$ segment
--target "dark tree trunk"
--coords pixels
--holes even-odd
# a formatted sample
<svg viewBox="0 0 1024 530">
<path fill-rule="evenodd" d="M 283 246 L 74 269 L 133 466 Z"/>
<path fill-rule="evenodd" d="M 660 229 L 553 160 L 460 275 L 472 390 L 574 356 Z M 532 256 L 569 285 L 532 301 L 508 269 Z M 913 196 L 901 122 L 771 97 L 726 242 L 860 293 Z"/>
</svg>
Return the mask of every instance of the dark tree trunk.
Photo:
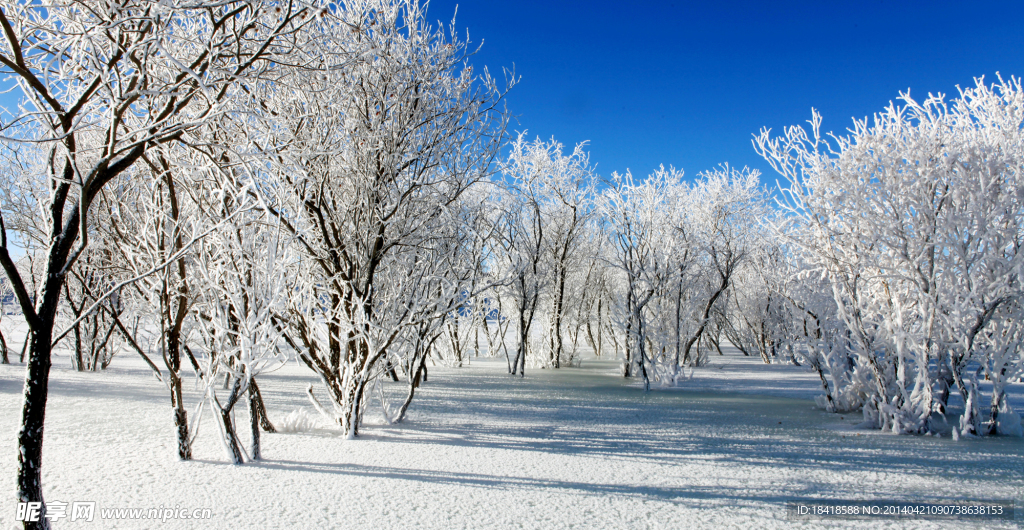
<svg viewBox="0 0 1024 530">
<path fill-rule="evenodd" d="M 511 375 L 517 375 L 524 376 L 525 374 L 519 371 L 519 367 L 522 360 L 524 365 L 526 350 L 526 343 L 528 335 L 528 331 L 526 313 L 526 302 L 525 297 L 521 300 L 519 312 L 519 338 L 515 356 L 512 361 L 511 370 Z"/>
<path fill-rule="evenodd" d="M 176 374 L 172 373 L 169 378 L 171 389 L 171 395 L 172 405 L 174 412 L 174 422 L 178 443 L 178 453 L 179 459 L 186 461 L 192 458 L 188 429 L 187 412 L 184 407 L 182 401 L 182 392 L 180 379 Z"/>
<path fill-rule="evenodd" d="M 223 432 L 224 440 L 233 463 L 237 465 L 245 463 L 242 455 L 242 451 L 238 443 L 238 439 L 232 417 L 232 411 L 240 396 L 241 383 L 239 379 L 235 377 L 228 400 L 226 405 L 222 407 L 218 404 L 220 419 Z"/>
<path fill-rule="evenodd" d="M 560 362 L 563 349 L 563 343 L 561 331 L 564 295 L 567 271 L 564 268 L 559 272 L 558 283 L 557 297 L 554 310 L 554 322 L 551 339 L 552 343 L 552 355 L 555 368 L 560 368 Z"/>
<path fill-rule="evenodd" d="M 4 337 L 2 333 L 0 333 L 0 363 L 5 364 L 10 364 L 8 346 Z"/>
<path fill-rule="evenodd" d="M 255 399 L 256 406 L 256 410 L 258 414 L 259 423 L 263 431 L 270 433 L 277 433 L 276 429 L 270 421 L 267 414 L 263 398 L 260 390 L 256 382 L 255 378 L 253 378 L 250 383 L 250 400 Z"/>
<path fill-rule="evenodd" d="M 730 275 L 722 275 L 721 283 L 717 290 L 710 298 L 706 304 L 702 314 L 702 322 L 692 337 L 689 338 L 685 344 L 683 352 L 683 363 L 686 364 L 691 362 L 690 352 L 692 347 L 701 337 L 707 325 L 711 310 L 717 300 L 728 287 Z"/>
<path fill-rule="evenodd" d="M 167 344 L 167 354 L 166 358 L 168 370 L 171 395 L 171 403 L 174 410 L 174 422 L 176 430 L 178 443 L 178 455 L 181 460 L 188 460 L 192 458 L 187 417 L 187 412 L 183 403 L 182 382 L 180 376 L 180 334 L 173 328 L 168 331 L 166 338 Z"/>
<path fill-rule="evenodd" d="M 359 427 L 361 422 L 362 404 L 362 400 L 364 396 L 364 392 L 367 381 L 359 381 L 356 385 L 354 392 L 354 400 L 351 409 L 351 415 L 349 421 L 349 428 L 353 437 L 359 436 Z"/>
<path fill-rule="evenodd" d="M 27 332 L 19 358 L 19 362 L 23 363 L 25 362 L 26 354 L 28 350 L 29 344 L 31 343 L 32 333 L 31 329 Z"/>
<path fill-rule="evenodd" d="M 645 392 L 650 390 L 649 374 L 646 368 L 646 356 L 645 341 L 647 340 L 643 324 L 640 306 L 635 308 L 635 317 L 637 324 L 637 336 L 636 340 L 640 374 L 643 380 Z"/>
<path fill-rule="evenodd" d="M 817 372 L 821 381 L 822 387 L 827 399 L 829 408 L 828 412 L 837 412 L 832 394 L 826 378 L 820 365 L 820 362 L 815 362 L 813 366 Z"/>
<path fill-rule="evenodd" d="M 231 454 L 232 461 L 235 465 L 244 463 L 240 447 L 238 446 L 237 437 L 231 416 L 231 410 L 221 410 L 220 413 L 222 425 L 224 432 L 225 441 Z"/>
<path fill-rule="evenodd" d="M 80 372 L 86 370 L 83 360 L 81 329 L 81 324 L 76 324 L 73 329 L 73 332 L 75 341 L 75 354 L 74 359 L 75 369 Z M 79 315 L 73 315 L 77 318 Z"/>
<path fill-rule="evenodd" d="M 630 316 L 628 318 L 626 324 L 626 330 L 624 354 L 625 359 L 624 364 L 623 376 L 627 378 L 631 377 L 632 367 L 632 350 L 635 340 L 632 336 L 633 328 L 632 294 L 627 294 L 627 310 Z"/>
<path fill-rule="evenodd" d="M 261 415 L 261 409 L 264 407 L 262 401 L 257 393 L 254 379 L 250 383 L 248 393 L 250 422 L 252 443 L 250 452 L 252 460 L 261 460 L 260 420 L 265 417 L 265 410 Z"/>
<path fill-rule="evenodd" d="M 24 401 L 21 426 L 18 435 L 19 452 L 18 457 L 19 470 L 17 482 L 18 488 L 18 501 L 23 502 L 43 502 L 41 479 L 42 452 L 45 412 L 48 389 L 48 377 L 51 365 L 51 340 L 52 330 L 44 326 L 33 334 L 24 389 Z M 44 503 L 38 522 L 24 522 L 24 529 L 49 529 L 49 520 L 44 517 L 46 509 Z"/>
<path fill-rule="evenodd" d="M 7 252 L 5 234 L 3 247 L 0 251 L 0 258 L 9 278 L 16 283 L 23 312 L 30 328 L 31 342 L 27 339 L 28 349 L 28 363 L 24 388 L 24 399 L 20 429 L 18 435 L 18 498 L 20 502 L 39 502 L 42 506 L 39 520 L 34 522 L 26 521 L 23 527 L 27 529 L 49 529 L 49 519 L 45 518 L 46 508 L 43 497 L 41 482 L 42 453 L 45 413 L 48 394 L 48 379 L 51 363 L 53 330 L 61 289 L 66 278 L 60 272 L 67 261 L 73 239 L 67 239 L 74 228 L 69 228 L 59 235 L 51 247 L 45 280 L 39 305 L 34 308 Z M 77 215 L 73 214 L 69 222 L 77 223 Z M 0 233 L 4 228 L 0 224 Z"/>
</svg>

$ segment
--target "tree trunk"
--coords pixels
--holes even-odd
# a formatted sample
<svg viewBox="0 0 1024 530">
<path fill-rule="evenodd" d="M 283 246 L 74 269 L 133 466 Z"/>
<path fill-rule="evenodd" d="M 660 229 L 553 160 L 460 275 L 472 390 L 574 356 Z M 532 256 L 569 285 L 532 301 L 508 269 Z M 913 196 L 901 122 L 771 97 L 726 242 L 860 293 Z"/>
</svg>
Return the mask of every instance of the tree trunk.
<svg viewBox="0 0 1024 530">
<path fill-rule="evenodd" d="M 644 385 L 645 392 L 650 390 L 649 374 L 646 368 L 646 356 L 645 343 L 647 339 L 643 324 L 640 306 L 635 308 L 635 318 L 637 322 L 637 336 L 636 340 L 637 346 L 637 354 L 639 358 L 639 369 Z"/>
<path fill-rule="evenodd" d="M 525 376 L 524 372 L 520 371 L 520 365 L 525 365 L 526 345 L 528 338 L 528 327 L 526 315 L 526 302 L 525 298 L 520 302 L 519 317 L 519 338 L 515 356 L 512 361 L 511 375 L 516 375 Z"/>
<path fill-rule="evenodd" d="M 680 366 L 681 346 L 681 318 L 683 278 L 681 274 L 679 279 L 675 307 L 675 345 L 674 366 L 674 370 L 678 370 Z"/>
<path fill-rule="evenodd" d="M 565 284 L 567 271 L 563 268 L 559 271 L 557 296 L 554 308 L 554 320 L 552 332 L 552 355 L 555 368 L 560 368 L 560 362 L 563 348 L 563 344 L 561 328 L 563 309 Z"/>
<path fill-rule="evenodd" d="M 230 394 L 226 405 L 222 407 L 220 404 L 215 402 L 219 409 L 219 418 L 221 423 L 223 440 L 229 457 L 234 465 L 244 464 L 244 459 L 242 455 L 242 451 L 238 443 L 238 439 L 232 417 L 232 411 L 240 396 L 241 385 L 239 378 L 234 378 Z"/>
<path fill-rule="evenodd" d="M 48 390 L 48 377 L 51 364 L 51 340 L 53 319 L 44 320 L 40 328 L 33 332 L 24 389 L 24 400 L 20 430 L 18 434 L 19 453 L 18 458 L 19 467 L 17 481 L 19 502 L 44 502 L 41 483 L 42 450 L 45 412 Z M 49 528 L 49 519 L 45 518 L 46 507 L 43 503 L 38 522 L 24 522 L 24 529 L 36 530 Z"/>
<path fill-rule="evenodd" d="M 819 362 L 814 362 L 813 367 L 817 372 L 821 381 L 822 387 L 828 403 L 828 408 L 827 412 L 837 412 L 832 394 L 826 378 L 823 373 Z"/>
<path fill-rule="evenodd" d="M 593 349 L 596 357 L 600 358 L 601 356 L 599 340 L 595 338 L 592 328 L 592 324 L 589 312 L 588 313 L 585 325 L 587 342 L 589 346 Z M 601 313 L 600 306 L 600 299 L 598 302 L 597 318 L 598 322 L 598 334 L 600 334 L 600 317 Z"/>
<path fill-rule="evenodd" d="M 31 338 L 33 333 L 31 329 L 27 332 L 19 358 L 19 362 L 24 363 L 25 361 L 27 351 L 29 346 L 31 342 Z"/>
<path fill-rule="evenodd" d="M 633 296 L 632 291 L 633 287 L 632 283 L 628 286 L 627 299 L 627 311 L 626 332 L 624 340 L 624 355 L 625 359 L 624 363 L 623 376 L 627 378 L 631 377 L 632 351 L 635 340 L 632 335 L 633 331 Z"/>
<path fill-rule="evenodd" d="M 728 287 L 729 283 L 729 276 L 723 274 L 721 283 L 717 291 L 709 299 L 702 313 L 702 320 L 700 325 L 693 336 L 689 338 L 685 344 L 683 352 L 683 364 L 691 363 L 690 352 L 692 347 L 702 335 L 707 325 L 711 309 L 717 300 Z"/>
<path fill-rule="evenodd" d="M 408 408 L 421 381 L 421 376 L 425 376 L 426 372 L 425 362 L 426 356 L 425 351 L 422 354 L 418 352 L 413 361 L 413 365 L 410 373 L 412 374 L 409 380 L 409 386 L 407 396 L 402 405 L 394 421 L 397 423 L 403 421 Z"/>
<path fill-rule="evenodd" d="M 5 364 L 10 364 L 8 346 L 2 332 L 0 332 L 0 363 Z"/>
<path fill-rule="evenodd" d="M 172 406 L 174 410 L 174 422 L 178 443 L 178 455 L 180 460 L 186 461 L 192 459 L 190 441 L 188 431 L 187 411 L 185 409 L 182 402 L 182 388 L 181 381 L 177 373 L 171 373 L 169 377 L 169 381 L 171 389 L 171 396 Z"/>
<path fill-rule="evenodd" d="M 174 420 L 178 442 L 178 455 L 181 460 L 192 460 L 187 413 L 183 401 L 182 384 L 180 376 L 180 334 L 174 327 L 166 333 L 166 342 L 167 352 L 166 359 L 168 370 L 171 395 L 171 403 L 174 410 Z"/>
<path fill-rule="evenodd" d="M 266 416 L 262 401 L 256 390 L 255 381 L 251 379 L 248 391 L 250 424 L 252 441 L 250 455 L 253 460 L 261 460 L 260 422 Z"/>
<path fill-rule="evenodd" d="M 73 329 L 74 341 L 74 364 L 75 369 L 80 372 L 85 371 L 85 368 L 83 360 L 82 349 L 81 325 L 76 323 Z M 77 320 L 78 315 L 75 316 Z"/>
<path fill-rule="evenodd" d="M 250 394 L 255 396 L 257 408 L 256 409 L 259 415 L 259 421 L 262 428 L 265 432 L 272 433 L 277 433 L 276 429 L 270 421 L 267 414 L 263 398 L 262 397 L 261 392 L 256 382 L 255 378 L 253 378 L 250 383 Z"/>
<path fill-rule="evenodd" d="M 339 422 L 343 430 L 343 434 L 349 438 L 354 438 L 358 436 L 359 425 L 361 421 L 361 408 L 363 393 L 367 382 L 360 379 L 346 381 L 349 388 L 345 389 L 347 399 L 347 403 L 343 410 L 343 415 Z"/>
<path fill-rule="evenodd" d="M 222 409 L 220 412 L 220 418 L 222 426 L 224 430 L 223 434 L 225 443 L 228 449 L 233 464 L 243 464 L 244 460 L 241 453 L 241 449 L 238 445 L 230 410 Z"/>
</svg>

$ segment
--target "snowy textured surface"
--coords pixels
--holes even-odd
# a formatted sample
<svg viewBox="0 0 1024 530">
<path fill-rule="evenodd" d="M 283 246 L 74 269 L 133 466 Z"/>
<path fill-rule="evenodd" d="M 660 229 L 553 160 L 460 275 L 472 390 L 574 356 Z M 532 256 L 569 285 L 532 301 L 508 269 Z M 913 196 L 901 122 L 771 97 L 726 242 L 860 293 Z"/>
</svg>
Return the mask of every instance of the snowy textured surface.
<svg viewBox="0 0 1024 530">
<path fill-rule="evenodd" d="M 958 499 L 1022 499 L 1024 442 L 1008 438 L 954 442 L 947 438 L 898 436 L 853 429 L 858 415 L 841 417 L 816 410 L 808 399 L 817 393 L 817 377 L 796 367 L 763 365 L 739 356 L 713 357 L 716 366 L 697 370 L 687 389 L 646 393 L 617 376 L 614 362 L 590 360 L 577 369 L 529 370 L 525 381 L 507 377 L 504 360 L 475 361 L 462 369 L 434 367 L 405 424 L 382 426 L 376 397 L 360 440 L 344 441 L 336 429 L 322 426 L 304 432 L 264 435 L 264 463 L 235 466 L 227 464 L 212 421 L 204 421 L 191 462 L 176 461 L 168 396 L 137 358 L 124 354 L 104 373 L 75 373 L 65 355 L 54 360 L 44 455 L 44 489 L 47 500 L 95 500 L 98 508 L 210 507 L 213 520 L 61 522 L 58 527 L 95 528 L 527 528 L 852 527 L 950 527 L 963 524 L 940 521 L 787 521 L 784 504 L 793 499 L 873 499 L 923 501 Z M 0 432 L 4 433 L 0 473 L 12 493 L 16 462 L 14 437 L 20 405 L 23 365 L 0 366 Z M 296 409 L 309 409 L 302 390 L 315 379 L 304 367 L 290 365 L 260 381 L 272 421 L 279 421 Z M 13 494 L 0 505 L 3 528 L 12 527 Z M 401 392 L 405 385 L 389 384 L 388 392 Z M 1019 405 L 1022 385 L 1012 388 Z M 247 419 L 242 404 L 236 420 Z"/>
</svg>

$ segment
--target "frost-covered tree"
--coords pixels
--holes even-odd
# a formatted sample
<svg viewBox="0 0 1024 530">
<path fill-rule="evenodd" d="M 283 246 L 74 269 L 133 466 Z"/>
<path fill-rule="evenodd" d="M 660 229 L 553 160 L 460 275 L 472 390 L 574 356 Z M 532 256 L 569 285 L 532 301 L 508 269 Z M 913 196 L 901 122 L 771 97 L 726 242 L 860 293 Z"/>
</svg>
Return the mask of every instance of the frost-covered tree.
<svg viewBox="0 0 1024 530">
<path fill-rule="evenodd" d="M 572 280 L 586 285 L 586 278 L 578 278 L 584 273 L 583 268 L 587 265 L 584 242 L 593 212 L 592 204 L 594 180 L 588 154 L 583 150 L 584 144 L 578 144 L 571 154 L 564 155 L 560 144 L 551 140 L 546 147 L 551 154 L 550 163 L 539 176 L 541 180 L 535 184 L 541 186 L 542 208 L 542 220 L 548 225 L 545 229 L 547 258 L 549 262 L 551 296 L 549 314 L 549 353 L 547 363 L 558 369 L 565 354 L 564 340 L 567 330 L 566 321 L 572 319 L 571 308 L 582 306 L 578 293 L 570 284 Z M 513 153 L 522 150 L 513 146 Z M 516 142 L 522 142 L 522 136 Z M 536 141 L 533 146 L 539 147 Z"/>
<path fill-rule="evenodd" d="M 469 51 L 453 32 L 428 25 L 424 6 L 413 0 L 369 0 L 351 3 L 314 23 L 319 39 L 310 41 L 292 61 L 302 65 L 258 95 L 269 107 L 270 118 L 250 125 L 250 150 L 269 161 L 266 180 L 254 190 L 266 212 L 280 220 L 298 248 L 300 285 L 292 293 L 287 314 L 280 316 L 301 359 L 321 380 L 334 410 L 328 412 L 349 436 L 357 435 L 368 386 L 389 369 L 389 352 L 425 306 L 459 291 L 448 276 L 432 290 L 421 290 L 422 283 L 435 280 L 414 275 L 417 265 L 448 249 L 451 230 L 438 230 L 439 224 L 458 223 L 457 203 L 464 192 L 489 174 L 492 161 L 503 137 L 506 116 L 495 107 L 503 94 L 488 74 L 476 75 L 467 63 Z"/>
<path fill-rule="evenodd" d="M 595 215 L 591 224 L 587 229 L 587 236 L 585 240 L 586 274 L 579 286 L 581 290 L 579 309 L 581 313 L 577 318 L 577 324 L 583 326 L 584 340 L 598 358 L 602 357 L 609 349 L 616 357 L 618 348 L 610 311 L 611 291 L 614 281 L 614 273 L 607 265 L 608 258 L 606 257 L 610 244 L 603 224 L 599 215 Z"/>
<path fill-rule="evenodd" d="M 666 384 L 675 384 L 682 375 L 680 368 L 702 364 L 705 356 L 696 354 L 701 341 L 714 342 L 714 337 L 709 334 L 714 318 L 724 307 L 732 280 L 755 243 L 758 222 L 765 212 L 763 189 L 759 188 L 757 172 L 735 170 L 725 166 L 718 170 L 701 174 L 693 184 L 683 180 L 681 171 L 660 169 L 643 181 L 637 183 L 630 174 L 614 176 L 614 186 L 605 191 L 602 201 L 602 211 L 614 248 L 608 262 L 616 272 L 614 313 L 624 336 L 626 357 L 623 375 L 640 374 L 647 388 L 651 379 Z"/>
<path fill-rule="evenodd" d="M 542 183 L 545 202 L 545 215 L 548 225 L 546 229 L 548 253 L 551 264 L 551 298 L 548 335 L 549 339 L 549 363 L 555 367 L 559 367 L 565 354 L 564 339 L 567 332 L 566 321 L 572 318 L 569 308 L 580 306 L 578 293 L 569 286 L 570 279 L 586 284 L 586 277 L 580 277 L 586 264 L 586 248 L 583 244 L 593 210 L 592 206 L 594 179 L 589 156 L 583 149 L 585 143 L 576 145 L 570 154 L 562 154 L 561 145 L 553 144 L 552 168 L 548 170 Z"/>
<path fill-rule="evenodd" d="M 782 137 L 772 139 L 767 130 L 755 139 L 758 150 L 789 182 L 786 206 L 792 220 L 786 234 L 810 266 L 828 279 L 837 311 L 848 338 L 841 348 L 849 350 L 851 380 L 868 380 L 863 408 L 866 423 L 901 434 L 935 431 L 931 413 L 945 410 L 946 388 L 956 387 L 966 409 L 953 435 L 996 433 L 1001 427 L 1019 431 L 1019 420 L 1002 395 L 1005 382 L 1019 376 L 1024 366 L 1020 337 L 1021 314 L 1020 247 L 1022 234 L 1021 179 L 1024 162 L 1022 131 L 1024 99 L 1019 80 L 1001 80 L 990 88 L 979 78 L 975 87 L 961 90 L 958 98 L 947 103 L 941 94 L 919 102 L 902 93 L 903 106 L 891 105 L 872 120 L 856 120 L 848 136 L 821 137 L 819 114 L 813 114 L 810 133 L 799 127 L 788 128 Z M 990 411 L 984 426 L 975 374 L 983 374 L 994 382 Z"/>
<path fill-rule="evenodd" d="M 629 377 L 635 372 L 642 377 L 645 387 L 649 389 L 652 349 L 648 334 L 654 320 L 647 310 L 648 304 L 661 292 L 675 271 L 669 261 L 676 253 L 674 233 L 665 218 L 674 214 L 672 193 L 680 184 L 682 172 L 661 169 L 642 182 L 636 182 L 631 173 L 613 175 L 613 185 L 605 191 L 600 200 L 602 216 L 609 227 L 609 236 L 613 242 L 609 264 L 617 270 L 618 282 L 615 298 L 616 324 L 623 333 L 625 358 L 622 367 L 623 376 Z"/>
<path fill-rule="evenodd" d="M 260 431 L 262 424 L 269 423 L 256 380 L 260 374 L 283 366 L 288 360 L 280 328 L 275 316 L 284 313 L 289 291 L 295 287 L 292 275 L 295 265 L 287 235 L 277 220 L 264 218 L 255 210 L 234 215 L 230 228 L 220 230 L 203 239 L 195 250 L 195 281 L 202 287 L 192 308 L 197 322 L 195 330 L 199 362 L 197 370 L 205 396 L 205 404 L 216 416 L 226 453 L 234 464 L 261 459 Z M 243 451 L 234 421 L 234 407 L 245 395 L 248 401 L 251 444 L 248 452 Z M 231 215 L 235 208 L 207 204 L 209 214 Z"/>
<path fill-rule="evenodd" d="M 546 344 L 541 347 L 547 350 L 546 360 L 536 360 L 539 366 L 560 367 L 563 358 L 566 321 L 569 317 L 567 301 L 574 293 L 569 279 L 579 274 L 584 266 L 584 240 L 593 211 L 592 202 L 593 177 L 588 156 L 579 143 L 570 154 L 563 154 L 563 145 L 556 141 L 528 140 L 524 131 L 510 145 L 510 153 L 501 167 L 506 183 L 499 199 L 501 213 L 496 243 L 499 248 L 497 264 L 507 279 L 502 297 L 514 305 L 517 338 L 515 354 L 510 365 L 512 374 L 524 375 L 536 316 L 546 307 L 550 310 Z"/>
<path fill-rule="evenodd" d="M 144 175 L 124 179 L 117 184 L 117 197 L 107 204 L 112 220 L 104 227 L 118 256 L 115 261 L 124 272 L 122 276 L 138 278 L 127 290 L 132 312 L 141 320 L 142 326 L 132 326 L 131 339 L 140 355 L 147 360 L 152 355 L 163 361 L 165 373 L 149 360 L 150 365 L 168 388 L 177 441 L 178 456 L 183 460 L 191 459 L 191 438 L 187 410 L 183 394 L 184 370 L 190 351 L 186 342 L 192 322 L 191 307 L 202 288 L 195 286 L 195 261 L 192 257 L 192 244 L 206 226 L 199 217 L 200 207 L 196 174 L 185 170 L 198 155 L 172 146 L 150 149 L 134 172 Z"/>
<path fill-rule="evenodd" d="M 496 295 L 498 300 L 506 299 L 511 307 L 509 312 L 516 338 L 514 354 L 509 365 L 510 374 L 525 377 L 526 360 L 530 350 L 531 332 L 535 318 L 540 308 L 541 297 L 546 286 L 547 275 L 544 269 L 544 224 L 539 202 L 533 187 L 521 181 L 533 175 L 529 169 L 533 166 L 532 161 L 519 158 L 520 179 L 516 184 L 502 189 L 496 202 L 501 204 L 501 212 L 496 239 L 499 263 L 497 267 L 508 280 L 507 287 Z"/>
<path fill-rule="evenodd" d="M 66 315 L 65 320 L 70 323 L 65 334 L 73 344 L 72 364 L 75 369 L 81 371 L 94 371 L 107 368 L 121 345 L 122 336 L 118 327 L 127 307 L 118 293 L 108 295 L 108 291 L 122 279 L 110 274 L 113 269 L 112 259 L 115 254 L 107 241 L 97 244 L 102 238 L 97 235 L 91 236 L 93 244 L 83 253 L 70 270 L 70 281 L 65 282 L 63 302 L 60 307 Z M 56 338 L 56 344 L 62 339 Z"/>
<path fill-rule="evenodd" d="M 224 111 L 224 97 L 239 81 L 273 65 L 267 58 L 285 44 L 281 36 L 292 32 L 309 7 L 288 4 L 283 13 L 278 3 L 245 2 L 184 3 L 123 0 L 96 6 L 86 3 L 45 4 L 15 1 L 0 4 L 0 24 L 5 29 L 0 64 L 5 75 L 10 75 L 24 98 L 17 115 L 4 129 L 5 145 L 27 142 L 43 147 L 45 165 L 24 178 L 44 180 L 43 218 L 39 221 L 46 235 L 44 276 L 36 292 L 31 294 L 10 255 L 6 228 L 0 222 L 0 262 L 11 281 L 31 333 L 19 449 L 18 498 L 24 502 L 43 502 L 40 480 L 43 432 L 54 324 L 58 305 L 69 270 L 89 245 L 90 211 L 98 195 L 108 184 L 134 166 L 153 145 L 183 140 L 195 126 Z M 38 522 L 25 522 L 27 528 L 47 527 L 49 519 L 42 516 Z"/>
<path fill-rule="evenodd" d="M 705 335 L 710 326 L 716 304 L 727 299 L 726 294 L 740 268 L 760 245 L 758 227 L 767 214 L 764 190 L 760 188 L 757 171 L 740 171 L 724 166 L 718 170 L 704 173 L 689 192 L 687 208 L 680 222 L 674 226 L 677 232 L 688 233 L 690 245 L 689 252 L 696 254 L 697 267 L 692 267 L 699 273 L 690 286 L 690 303 L 697 311 L 688 318 L 684 344 L 677 363 L 693 365 L 702 363 L 701 358 L 690 351 Z M 678 315 L 680 321 L 685 315 Z"/>
</svg>

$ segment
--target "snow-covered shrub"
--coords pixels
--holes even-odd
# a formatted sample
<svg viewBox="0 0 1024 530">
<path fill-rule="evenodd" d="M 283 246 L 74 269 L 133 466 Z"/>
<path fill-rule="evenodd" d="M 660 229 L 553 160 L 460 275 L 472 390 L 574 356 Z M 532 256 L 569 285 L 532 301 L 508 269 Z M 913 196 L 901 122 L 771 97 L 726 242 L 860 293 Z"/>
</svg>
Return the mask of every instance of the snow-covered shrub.
<svg viewBox="0 0 1024 530">
<path fill-rule="evenodd" d="M 292 411 L 279 420 L 275 425 L 277 431 L 283 433 L 295 433 L 310 432 L 316 429 L 319 425 L 319 421 L 317 416 L 309 414 L 306 410 L 300 408 Z"/>
</svg>

